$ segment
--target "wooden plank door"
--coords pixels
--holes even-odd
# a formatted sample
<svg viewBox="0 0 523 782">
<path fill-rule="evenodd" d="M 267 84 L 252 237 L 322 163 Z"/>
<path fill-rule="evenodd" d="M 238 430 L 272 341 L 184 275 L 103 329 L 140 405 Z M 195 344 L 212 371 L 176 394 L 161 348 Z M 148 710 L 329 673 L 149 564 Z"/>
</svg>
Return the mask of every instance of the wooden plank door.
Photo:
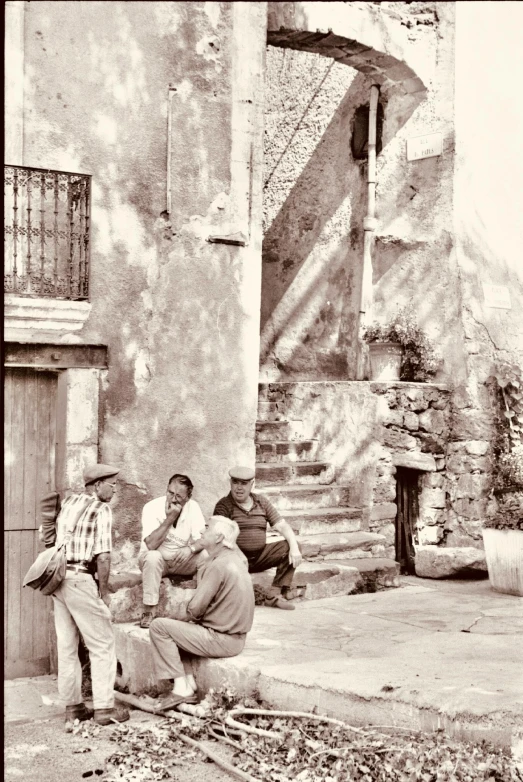
<svg viewBox="0 0 523 782">
<path fill-rule="evenodd" d="M 40 497 L 55 488 L 56 412 L 57 373 L 6 367 L 4 394 L 4 636 L 4 665 L 5 679 L 49 673 L 50 665 L 48 636 L 51 604 L 51 599 L 28 587 L 22 588 L 22 581 L 28 569 L 43 546 L 38 539 L 38 506 Z"/>
<path fill-rule="evenodd" d="M 396 474 L 397 496 L 397 513 L 395 535 L 395 547 L 396 559 L 400 564 L 400 573 L 415 574 L 415 558 L 414 541 L 417 541 L 417 528 L 419 513 L 419 473 L 414 470 L 399 467 Z"/>
</svg>

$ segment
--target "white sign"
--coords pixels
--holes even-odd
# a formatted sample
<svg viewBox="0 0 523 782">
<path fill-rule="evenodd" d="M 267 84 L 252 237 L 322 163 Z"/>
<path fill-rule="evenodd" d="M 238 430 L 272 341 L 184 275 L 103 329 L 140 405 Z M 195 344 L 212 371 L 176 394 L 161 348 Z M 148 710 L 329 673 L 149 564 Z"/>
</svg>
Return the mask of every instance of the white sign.
<svg viewBox="0 0 523 782">
<path fill-rule="evenodd" d="M 511 309 L 510 292 L 506 286 L 483 284 L 485 306 L 506 309 Z"/>
<path fill-rule="evenodd" d="M 407 139 L 407 160 L 410 161 L 441 155 L 443 141 L 441 132 L 433 133 Z"/>
</svg>

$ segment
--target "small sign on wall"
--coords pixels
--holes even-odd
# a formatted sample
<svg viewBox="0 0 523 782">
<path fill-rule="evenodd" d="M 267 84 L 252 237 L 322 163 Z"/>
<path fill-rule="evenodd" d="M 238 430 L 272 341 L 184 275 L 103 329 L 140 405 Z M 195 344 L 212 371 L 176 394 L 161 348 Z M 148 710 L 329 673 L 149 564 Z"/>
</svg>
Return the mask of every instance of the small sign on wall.
<svg viewBox="0 0 523 782">
<path fill-rule="evenodd" d="M 484 295 L 484 300 L 485 306 L 490 307 L 506 309 L 511 309 L 510 292 L 506 286 L 494 285 L 482 283 Z"/>
<path fill-rule="evenodd" d="M 437 132 L 407 139 L 407 160 L 410 161 L 441 155 L 442 151 L 443 140 L 441 132 Z"/>
</svg>

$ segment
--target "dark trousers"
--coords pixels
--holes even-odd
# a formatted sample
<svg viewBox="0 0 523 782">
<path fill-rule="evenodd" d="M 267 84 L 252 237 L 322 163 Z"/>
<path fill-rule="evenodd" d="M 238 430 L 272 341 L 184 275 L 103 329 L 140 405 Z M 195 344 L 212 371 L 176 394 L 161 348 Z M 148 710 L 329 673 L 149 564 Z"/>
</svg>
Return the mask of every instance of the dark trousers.
<svg viewBox="0 0 523 782">
<path fill-rule="evenodd" d="M 261 551 L 253 555 L 247 555 L 249 569 L 249 573 L 254 573 L 261 572 L 276 566 L 277 570 L 273 583 L 273 587 L 291 587 L 295 569 L 289 562 L 289 546 L 286 540 L 266 544 Z"/>
</svg>

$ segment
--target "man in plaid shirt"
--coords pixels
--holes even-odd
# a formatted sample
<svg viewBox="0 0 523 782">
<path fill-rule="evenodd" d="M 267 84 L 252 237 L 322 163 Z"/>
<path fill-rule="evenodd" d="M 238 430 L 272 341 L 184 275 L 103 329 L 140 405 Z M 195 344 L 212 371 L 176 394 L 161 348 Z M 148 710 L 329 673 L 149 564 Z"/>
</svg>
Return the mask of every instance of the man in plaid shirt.
<svg viewBox="0 0 523 782">
<path fill-rule="evenodd" d="M 109 503 L 114 495 L 119 468 L 98 464 L 84 471 L 85 492 L 67 497 L 57 518 L 57 546 L 70 534 L 70 538 L 66 544 L 67 560 L 66 577 L 53 595 L 58 657 L 58 685 L 60 696 L 66 703 L 66 721 L 93 719 L 99 724 L 106 725 L 115 720 L 121 722 L 129 718 L 127 709 L 114 707 L 114 685 L 116 674 L 116 658 L 108 582 L 110 573 L 112 512 Z M 83 638 L 89 652 L 92 683 L 94 713 L 83 704 L 81 693 L 82 672 L 78 652 L 79 632 Z M 92 574 L 93 567 L 97 568 L 98 586 Z"/>
</svg>

